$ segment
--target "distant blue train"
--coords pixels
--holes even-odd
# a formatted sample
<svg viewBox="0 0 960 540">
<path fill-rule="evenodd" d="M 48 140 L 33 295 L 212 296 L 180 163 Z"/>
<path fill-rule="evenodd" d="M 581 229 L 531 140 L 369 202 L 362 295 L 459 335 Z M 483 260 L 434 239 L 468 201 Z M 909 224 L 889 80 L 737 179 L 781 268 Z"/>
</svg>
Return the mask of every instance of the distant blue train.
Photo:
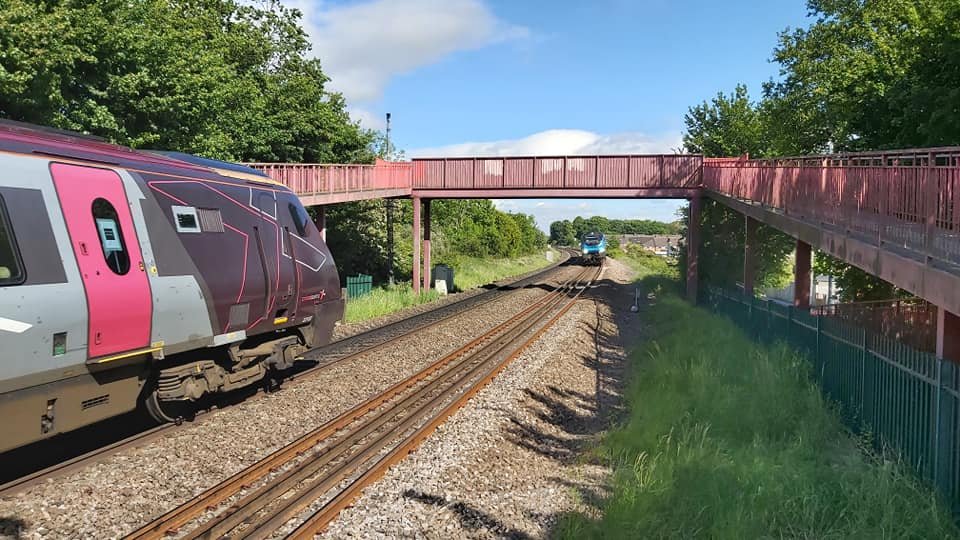
<svg viewBox="0 0 960 540">
<path fill-rule="evenodd" d="M 605 236 L 599 233 L 588 233 L 583 236 L 580 247 L 583 260 L 589 264 L 601 264 L 606 255 L 607 243 Z"/>
</svg>

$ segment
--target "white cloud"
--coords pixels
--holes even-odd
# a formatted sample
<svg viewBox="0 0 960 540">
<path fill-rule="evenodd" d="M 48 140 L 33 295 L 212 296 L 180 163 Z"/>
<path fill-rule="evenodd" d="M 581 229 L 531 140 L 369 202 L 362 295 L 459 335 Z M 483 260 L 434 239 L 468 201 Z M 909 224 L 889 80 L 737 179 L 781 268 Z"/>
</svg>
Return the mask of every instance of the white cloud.
<svg viewBox="0 0 960 540">
<path fill-rule="evenodd" d="M 304 27 L 313 45 L 313 54 L 321 60 L 325 73 L 331 77 L 330 88 L 343 93 L 351 104 L 373 104 L 380 100 L 389 81 L 394 77 L 437 62 L 455 52 L 474 49 L 530 35 L 527 28 L 509 24 L 496 17 L 483 0 L 369 0 L 342 5 L 333 5 L 317 0 L 287 0 L 284 4 L 300 9 L 304 15 Z M 357 118 L 366 124 L 372 118 L 355 109 Z"/>
<path fill-rule="evenodd" d="M 532 134 L 524 138 L 482 142 L 471 142 L 428 148 L 415 149 L 409 153 L 414 157 L 442 157 L 465 156 L 490 157 L 505 156 L 581 155 L 626 154 L 647 154 L 672 153 L 681 146 L 682 138 L 679 133 L 671 133 L 656 137 L 636 132 L 603 135 L 584 130 L 564 129 L 552 129 Z"/>
<path fill-rule="evenodd" d="M 365 128 L 377 130 L 383 130 L 386 125 L 385 117 L 384 116 L 362 107 L 357 107 L 348 105 L 347 109 L 352 119 L 359 122 Z"/>
</svg>

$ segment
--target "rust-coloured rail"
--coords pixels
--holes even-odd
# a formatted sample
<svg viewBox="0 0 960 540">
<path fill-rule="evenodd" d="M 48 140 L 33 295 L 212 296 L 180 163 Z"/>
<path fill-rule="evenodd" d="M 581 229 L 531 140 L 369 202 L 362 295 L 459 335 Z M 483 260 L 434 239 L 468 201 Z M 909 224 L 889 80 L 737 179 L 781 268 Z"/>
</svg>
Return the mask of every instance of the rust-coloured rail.
<svg viewBox="0 0 960 540">
<path fill-rule="evenodd" d="M 444 422 L 467 403 L 466 402 L 484 388 L 531 344 L 536 340 L 574 305 L 574 301 L 582 293 L 582 289 L 543 325 L 527 338 L 505 358 L 494 365 L 483 378 L 475 383 L 402 443 L 358 478 L 299 526 L 290 536 L 297 539 L 311 538 L 326 528 L 332 520 L 358 496 L 364 488 L 372 484 L 386 473 L 390 467 L 400 462 L 403 458 L 414 450 Z M 598 268 L 597 275 L 601 272 Z"/>
<path fill-rule="evenodd" d="M 318 496 L 328 491 L 392 441 L 420 421 L 470 379 L 475 378 L 494 357 L 531 329 L 566 296 L 564 292 L 573 288 L 572 280 L 488 332 L 379 395 L 283 448 L 279 451 L 209 490 L 198 498 L 162 516 L 133 534 L 129 538 L 156 538 L 173 531 L 235 495 L 243 488 L 290 462 L 335 433 L 339 441 L 271 480 L 255 492 L 243 498 L 213 520 L 188 533 L 187 538 L 207 538 L 218 537 L 239 527 L 238 535 L 247 538 L 263 538 L 288 521 Z M 335 461 L 348 453 L 359 440 L 374 434 L 390 419 L 399 416 L 403 421 L 340 462 Z M 332 463 L 334 467 L 317 480 L 309 482 L 301 494 L 276 504 L 280 496 Z M 486 384 L 507 363 L 505 359 L 477 384 Z M 441 421 L 434 418 L 415 432 L 422 435 L 428 425 L 431 432 Z M 391 401 L 415 386 L 417 390 L 391 406 Z M 309 520 L 310 528 L 326 522 L 319 518 Z M 439 394 L 422 403 L 436 388 L 445 388 Z M 270 505 L 280 506 L 258 517 Z M 366 417 L 352 430 L 346 427 Z M 347 500 L 341 493 L 332 502 Z M 454 401 L 461 404 L 470 397 L 461 397 Z M 444 381 L 454 377 L 454 382 L 444 387 Z M 451 405 L 444 409 L 449 415 L 454 410 Z M 409 449 L 409 440 L 398 447 Z M 327 504 L 324 516 L 331 513 Z M 373 478 L 368 470 L 363 476 Z M 392 462 L 381 465 L 385 470 Z M 569 309 L 572 300 L 562 310 Z M 414 413 L 407 409 L 415 405 Z M 532 337 L 522 346 L 536 338 Z"/>
</svg>

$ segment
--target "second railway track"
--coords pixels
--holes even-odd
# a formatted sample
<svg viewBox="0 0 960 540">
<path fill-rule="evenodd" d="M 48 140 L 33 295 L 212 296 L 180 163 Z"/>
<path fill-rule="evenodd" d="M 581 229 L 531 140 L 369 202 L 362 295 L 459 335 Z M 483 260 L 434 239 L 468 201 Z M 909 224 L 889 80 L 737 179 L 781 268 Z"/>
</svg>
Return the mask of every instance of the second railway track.
<svg viewBox="0 0 960 540">
<path fill-rule="evenodd" d="M 570 308 L 582 292 L 600 274 L 601 268 L 588 268 L 509 319 L 392 387 L 296 440 L 131 534 L 128 538 L 161 538 L 171 534 L 187 538 L 218 538 L 222 537 L 260 539 L 282 534 L 307 539 L 320 531 L 367 486 L 414 449 L 443 422 L 489 382 Z"/>
</svg>

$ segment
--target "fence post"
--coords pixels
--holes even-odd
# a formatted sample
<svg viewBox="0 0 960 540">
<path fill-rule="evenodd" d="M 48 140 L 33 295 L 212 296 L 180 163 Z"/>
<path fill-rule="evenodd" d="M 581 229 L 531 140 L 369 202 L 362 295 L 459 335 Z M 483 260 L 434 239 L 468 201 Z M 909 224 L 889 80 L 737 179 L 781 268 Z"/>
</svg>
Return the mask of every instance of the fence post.
<svg viewBox="0 0 960 540">
<path fill-rule="evenodd" d="M 934 464 L 934 483 L 946 497 L 951 498 L 952 461 L 951 448 L 955 436 L 954 429 L 955 416 L 952 397 L 945 387 L 945 381 L 952 381 L 954 365 L 953 363 L 937 358 L 937 392 L 935 404 L 936 424 L 934 434 L 933 460 Z"/>
<path fill-rule="evenodd" d="M 792 341 L 793 325 L 793 309 L 794 309 L 792 305 L 787 305 L 787 334 L 786 341 L 793 346 L 797 345 Z"/>
<path fill-rule="evenodd" d="M 820 365 L 820 385 L 825 386 L 826 381 L 825 377 L 826 369 L 826 361 L 822 358 L 821 351 L 821 318 L 822 316 L 819 311 L 816 316 L 816 322 L 815 327 L 816 329 L 814 358 L 816 363 Z"/>
<path fill-rule="evenodd" d="M 865 376 L 867 361 L 867 335 L 865 329 L 861 329 L 862 340 L 861 341 L 860 367 L 859 388 L 859 397 L 860 401 L 858 409 L 858 414 L 862 420 L 865 408 Z"/>
</svg>

